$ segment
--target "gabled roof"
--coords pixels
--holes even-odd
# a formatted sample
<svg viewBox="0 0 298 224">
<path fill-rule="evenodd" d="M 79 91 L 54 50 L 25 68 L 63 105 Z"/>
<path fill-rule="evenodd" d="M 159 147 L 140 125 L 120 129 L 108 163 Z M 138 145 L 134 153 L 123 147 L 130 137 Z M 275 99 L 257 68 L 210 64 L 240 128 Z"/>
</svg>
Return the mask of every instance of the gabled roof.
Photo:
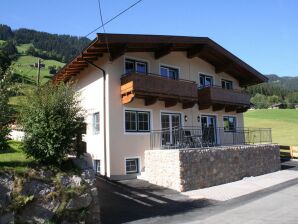
<svg viewBox="0 0 298 224">
<path fill-rule="evenodd" d="M 79 54 L 70 62 L 63 67 L 53 78 L 53 82 L 66 81 L 78 74 L 88 66 L 86 60 L 94 62 L 104 55 L 103 54 L 108 52 L 107 44 L 107 40 L 110 54 L 110 60 L 113 61 L 127 52 L 153 52 L 156 60 L 174 51 L 181 51 L 186 52 L 186 57 L 191 58 L 198 57 L 213 65 L 216 73 L 225 72 L 238 79 L 241 86 L 252 85 L 268 81 L 267 77 L 266 77 L 221 46 L 212 40 L 206 37 L 171 36 L 159 35 L 146 35 L 124 34 L 97 34 L 97 37 Z"/>
</svg>

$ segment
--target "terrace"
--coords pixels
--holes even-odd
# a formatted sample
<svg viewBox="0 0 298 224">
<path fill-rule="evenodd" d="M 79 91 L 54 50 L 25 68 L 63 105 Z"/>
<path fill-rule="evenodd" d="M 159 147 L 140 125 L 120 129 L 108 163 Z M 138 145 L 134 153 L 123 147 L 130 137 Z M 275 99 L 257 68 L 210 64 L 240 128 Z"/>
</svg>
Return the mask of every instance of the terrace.
<svg viewBox="0 0 298 224">
<path fill-rule="evenodd" d="M 223 128 L 219 127 L 215 128 L 215 127 L 204 128 L 204 129 L 197 127 L 180 127 L 172 129 L 156 130 L 152 131 L 150 137 L 150 148 L 153 149 L 198 149 L 206 147 L 228 146 L 233 145 L 242 145 L 272 143 L 272 137 L 270 128 L 237 128 L 232 131 L 228 131 Z"/>
</svg>

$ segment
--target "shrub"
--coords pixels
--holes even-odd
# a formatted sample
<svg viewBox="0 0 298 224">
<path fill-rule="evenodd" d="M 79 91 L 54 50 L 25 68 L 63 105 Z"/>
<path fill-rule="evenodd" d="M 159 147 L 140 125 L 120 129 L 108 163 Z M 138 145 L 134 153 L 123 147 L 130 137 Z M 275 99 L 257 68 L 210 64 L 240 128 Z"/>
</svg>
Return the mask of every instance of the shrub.
<svg viewBox="0 0 298 224">
<path fill-rule="evenodd" d="M 49 164 L 61 164 L 67 154 L 74 150 L 79 150 L 75 147 L 76 137 L 82 133 L 84 125 L 83 120 L 83 111 L 79 104 L 78 96 L 70 85 L 62 84 L 55 86 L 50 83 L 48 83 L 26 97 L 26 99 L 21 106 L 20 113 L 20 122 L 23 127 L 25 133 L 24 142 L 24 150 L 27 155 L 34 157 L 37 161 Z"/>
</svg>

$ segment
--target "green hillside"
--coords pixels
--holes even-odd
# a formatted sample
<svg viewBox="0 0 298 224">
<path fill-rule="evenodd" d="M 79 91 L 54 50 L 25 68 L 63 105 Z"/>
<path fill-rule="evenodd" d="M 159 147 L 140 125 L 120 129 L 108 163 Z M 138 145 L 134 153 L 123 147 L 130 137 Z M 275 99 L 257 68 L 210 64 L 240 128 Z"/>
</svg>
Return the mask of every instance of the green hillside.
<svg viewBox="0 0 298 224">
<path fill-rule="evenodd" d="M 36 84 L 38 68 L 33 65 L 38 62 L 38 58 L 30 55 L 26 55 L 26 52 L 29 47 L 33 47 L 33 44 L 22 44 L 16 46 L 18 52 L 18 56 L 16 60 L 12 61 L 11 68 L 17 78 L 16 82 L 18 83 L 21 95 L 16 96 L 11 98 L 10 103 L 14 105 L 18 105 L 20 100 L 22 100 L 22 93 L 24 94 L 36 87 Z M 48 81 L 52 78 L 53 74 L 50 74 L 49 66 L 63 67 L 65 64 L 55 60 L 46 60 L 42 59 L 41 63 L 46 67 L 40 69 L 40 83 L 42 84 Z M 0 43 L 3 42 L 5 41 L 0 41 Z"/>
<path fill-rule="evenodd" d="M 283 145 L 287 145 L 298 146 L 298 110 L 292 109 L 261 109 L 259 110 L 250 110 L 244 114 L 244 123 L 245 127 L 258 128 L 272 128 L 272 133 L 273 143 L 277 143 Z"/>
</svg>

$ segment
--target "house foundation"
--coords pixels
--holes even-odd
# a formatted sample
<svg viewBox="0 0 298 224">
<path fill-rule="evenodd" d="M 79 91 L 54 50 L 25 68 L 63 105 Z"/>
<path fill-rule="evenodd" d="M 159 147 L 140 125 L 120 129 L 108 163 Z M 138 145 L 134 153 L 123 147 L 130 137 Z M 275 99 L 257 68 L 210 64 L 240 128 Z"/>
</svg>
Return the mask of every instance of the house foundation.
<svg viewBox="0 0 298 224">
<path fill-rule="evenodd" d="M 274 144 L 261 144 L 257 145 L 247 145 L 225 146 L 207 148 L 191 149 L 145 150 L 145 171 L 147 180 L 151 183 L 183 192 L 185 191 L 208 187 L 236 181 L 245 177 L 256 176 L 280 170 L 280 157 L 279 146 Z"/>
</svg>

